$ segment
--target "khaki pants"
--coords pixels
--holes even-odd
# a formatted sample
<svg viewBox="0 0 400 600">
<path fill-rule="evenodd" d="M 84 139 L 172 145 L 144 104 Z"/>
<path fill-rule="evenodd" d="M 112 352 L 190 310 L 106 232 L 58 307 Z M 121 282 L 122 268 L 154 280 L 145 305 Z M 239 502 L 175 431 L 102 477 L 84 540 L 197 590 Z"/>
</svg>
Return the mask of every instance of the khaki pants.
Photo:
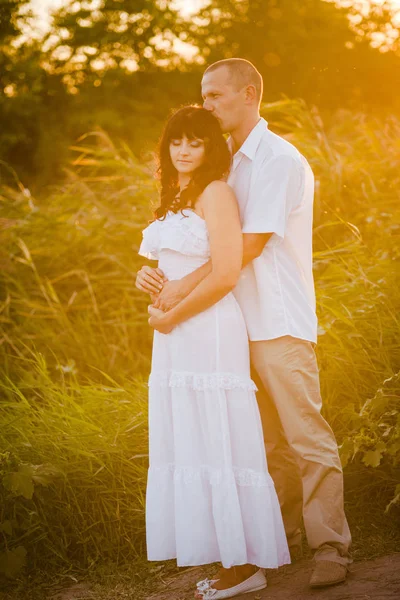
<svg viewBox="0 0 400 600">
<path fill-rule="evenodd" d="M 308 542 L 316 560 L 331 560 L 346 565 L 350 563 L 349 551 L 351 536 L 344 512 L 343 497 L 343 475 L 336 442 L 333 432 L 320 413 L 322 405 L 317 361 L 312 343 L 289 336 L 284 336 L 276 339 L 249 343 L 253 377 L 259 388 L 257 395 L 263 427 L 269 470 L 274 481 L 280 502 L 289 548 L 301 544 L 300 524 L 303 519 Z"/>
</svg>

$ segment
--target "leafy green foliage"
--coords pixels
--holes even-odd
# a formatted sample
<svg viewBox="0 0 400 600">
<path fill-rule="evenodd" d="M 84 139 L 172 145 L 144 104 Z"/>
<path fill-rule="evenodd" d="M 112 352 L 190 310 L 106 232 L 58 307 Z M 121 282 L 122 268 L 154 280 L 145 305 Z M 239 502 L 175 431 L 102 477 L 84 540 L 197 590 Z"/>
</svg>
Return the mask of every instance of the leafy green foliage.
<svg viewBox="0 0 400 600">
<path fill-rule="evenodd" d="M 0 572 L 9 577 L 15 576 L 24 564 L 25 554 L 29 553 L 30 566 L 55 566 L 73 560 L 89 566 L 100 558 L 121 560 L 127 552 L 132 556 L 143 554 L 144 539 L 144 490 L 147 470 L 146 385 L 137 377 L 136 381 L 126 379 L 123 386 L 103 373 L 103 383 L 89 382 L 85 385 L 79 384 L 74 373 L 54 374 L 51 380 L 43 356 L 32 354 L 29 369 L 31 384 L 19 382 L 19 387 L 6 380 L 2 384 L 0 447 L 7 449 L 0 463 L 0 541 Z"/>
<path fill-rule="evenodd" d="M 16 495 L 20 495 L 28 499 L 32 499 L 34 488 L 32 476 L 33 474 L 33 469 L 32 465 L 20 465 L 17 471 L 6 474 L 3 478 L 3 485 L 7 491 L 8 489 Z"/>
<path fill-rule="evenodd" d="M 103 0 L 99 3 L 85 0 L 78 3 L 74 1 L 61 8 L 55 16 L 54 32 L 61 37 L 50 53 L 50 59 L 56 69 L 62 69 L 66 75 L 66 81 L 73 81 L 79 85 L 87 76 L 98 78 L 100 73 L 110 69 L 124 68 L 130 70 L 142 70 L 156 65 L 158 60 L 171 58 L 174 54 L 172 46 L 173 36 L 171 32 L 179 22 L 179 18 L 170 1 L 146 0 Z"/>
<path fill-rule="evenodd" d="M 0 4 L 0 44 L 16 36 L 20 33 L 20 25 L 17 18 L 21 18 L 21 9 L 29 0 L 2 0 Z"/>
<path fill-rule="evenodd" d="M 12 550 L 3 552 L 0 553 L 0 573 L 2 573 L 7 577 L 11 578 L 15 577 L 25 564 L 27 554 L 26 549 L 22 546 L 18 546 Z"/>
<path fill-rule="evenodd" d="M 2 74 L 0 89 L 0 162 L 0 177 L 7 182 L 13 179 L 10 170 L 15 169 L 35 190 L 58 181 L 69 158 L 68 145 L 92 128 L 103 127 L 114 139 L 121 138 L 139 155 L 156 140 L 163 121 L 171 108 L 200 99 L 199 84 L 203 67 L 214 60 L 231 56 L 241 56 L 252 60 L 265 77 L 265 100 L 274 101 L 285 95 L 300 97 L 324 111 L 347 108 L 377 113 L 399 111 L 399 100 L 393 89 L 400 86 L 399 58 L 395 41 L 386 53 L 370 47 L 370 37 L 384 30 L 394 36 L 397 32 L 385 6 L 371 7 L 370 14 L 354 24 L 360 10 L 351 2 L 345 7 L 323 0 L 306 0 L 300 3 L 288 0 L 210 0 L 199 14 L 184 19 L 167 0 L 132 0 L 70 1 L 54 14 L 48 35 L 41 42 L 28 38 L 16 44 L 20 31 L 18 12 L 24 1 L 12 0 L 1 3 L 3 15 L 0 27 L 0 70 Z M 193 61 L 177 51 L 188 43 L 197 53 Z"/>
<path fill-rule="evenodd" d="M 358 3 L 340 3 L 317 0 L 304 0 L 298 3 L 291 0 L 211 0 L 192 20 L 188 27 L 188 34 L 207 64 L 223 58 L 238 57 L 246 58 L 255 64 L 263 76 L 265 83 L 265 98 L 270 101 L 279 99 L 283 93 L 291 97 L 299 97 L 322 108 L 333 107 L 350 107 L 358 109 L 365 103 L 379 107 L 391 105 L 393 85 L 400 84 L 400 58 L 393 52 L 382 54 L 370 46 L 370 35 L 390 23 L 388 11 L 382 13 L 383 8 L 372 10 L 368 17 L 362 18 Z M 359 18 L 357 30 L 350 25 L 350 18 Z M 379 95 L 376 85 L 379 80 Z"/>
<path fill-rule="evenodd" d="M 400 417 L 399 410 L 400 388 L 400 371 L 383 381 L 382 387 L 378 389 L 373 397 L 366 400 L 359 411 L 353 413 L 353 428 L 346 436 L 341 447 L 341 454 L 344 467 L 351 460 L 361 459 L 362 463 L 368 467 L 375 469 L 380 468 L 380 475 L 385 474 L 385 484 L 394 489 L 394 494 L 386 508 L 387 512 L 400 502 L 399 488 L 400 466 Z M 350 408 L 354 412 L 354 407 Z"/>
<path fill-rule="evenodd" d="M 4 231 L 0 258 L 3 264 L 3 281 L 5 296 L 12 301 L 6 303 L 3 311 L 5 334 L 16 341 L 23 354 L 25 345 L 30 348 L 33 342 L 38 350 L 45 351 L 51 346 L 54 354 L 53 365 L 58 361 L 67 366 L 72 360 L 78 373 L 93 373 L 93 367 L 109 372 L 116 363 L 127 372 L 143 368 L 148 360 L 136 345 L 141 338 L 143 348 L 149 348 L 149 337 L 144 310 L 137 311 L 137 305 L 143 309 L 146 301 L 135 288 L 134 279 L 138 262 L 137 247 L 142 225 L 150 217 L 149 202 L 155 194 L 155 187 L 147 167 L 139 165 L 127 148 L 116 149 L 105 135 L 99 132 L 82 140 L 82 145 L 75 147 L 74 167 L 63 187 L 54 191 L 46 199 L 35 201 L 23 187 L 15 191 L 8 188 L 1 207 Z M 80 329 L 91 339 L 91 344 L 82 344 L 79 339 Z"/>
</svg>

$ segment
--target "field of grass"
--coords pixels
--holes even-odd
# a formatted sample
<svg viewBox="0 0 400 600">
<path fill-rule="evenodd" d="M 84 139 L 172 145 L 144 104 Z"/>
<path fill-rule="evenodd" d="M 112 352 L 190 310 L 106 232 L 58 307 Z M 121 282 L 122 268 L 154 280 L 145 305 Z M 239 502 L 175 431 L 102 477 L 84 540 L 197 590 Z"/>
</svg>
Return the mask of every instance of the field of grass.
<svg viewBox="0 0 400 600">
<path fill-rule="evenodd" d="M 151 215 L 151 204 L 158 200 L 151 165 L 140 165 L 125 145 L 112 142 L 104 133 L 97 132 L 77 141 L 64 181 L 35 199 L 15 175 L 14 183 L 0 190 L 0 436 L 0 572 L 10 580 L 45 570 L 97 569 L 110 560 L 120 565 L 144 561 L 144 497 L 147 463 L 147 380 L 152 336 L 147 326 L 147 299 L 134 288 L 134 276 L 143 259 L 136 256 L 142 229 Z M 309 159 L 316 176 L 314 261 L 320 331 L 318 352 L 325 413 L 337 436 L 345 469 L 349 517 L 355 536 L 355 556 L 388 551 L 400 538 L 399 516 L 400 494 L 400 364 L 399 325 L 400 304 L 399 273 L 400 243 L 400 121 L 393 117 L 379 123 L 360 114 L 340 112 L 323 120 L 316 110 L 309 110 L 303 103 L 287 100 L 262 108 L 271 128 L 295 143 Z"/>
</svg>

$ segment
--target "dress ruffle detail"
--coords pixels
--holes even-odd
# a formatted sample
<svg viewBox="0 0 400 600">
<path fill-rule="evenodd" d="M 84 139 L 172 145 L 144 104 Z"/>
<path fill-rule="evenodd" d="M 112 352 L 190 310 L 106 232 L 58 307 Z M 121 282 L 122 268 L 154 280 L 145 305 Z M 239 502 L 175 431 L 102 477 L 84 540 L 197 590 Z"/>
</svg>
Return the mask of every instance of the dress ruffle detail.
<svg viewBox="0 0 400 600">
<path fill-rule="evenodd" d="M 168 213 L 167 217 L 163 220 L 154 220 L 143 232 L 143 239 L 139 250 L 139 254 L 153 260 L 158 260 L 161 250 L 172 250 L 186 256 L 199 256 L 210 257 L 208 233 L 205 221 L 195 213 L 191 211 L 195 218 L 190 218 L 181 213 Z"/>
<path fill-rule="evenodd" d="M 150 466 L 151 471 L 155 474 L 171 473 L 175 481 L 181 481 L 186 484 L 190 484 L 203 479 L 207 480 L 212 486 L 217 486 L 229 482 L 235 482 L 238 486 L 266 487 L 274 488 L 273 480 L 268 472 L 257 472 L 252 469 L 248 469 L 233 467 L 229 469 L 216 468 L 206 465 L 201 465 L 200 467 L 184 466 L 179 466 L 172 463 L 160 466 Z"/>
<path fill-rule="evenodd" d="M 150 374 L 149 381 L 149 385 L 174 388 L 188 388 L 199 391 L 204 390 L 223 389 L 227 390 L 236 389 L 241 389 L 251 391 L 257 391 L 256 385 L 250 378 L 232 373 L 223 373 L 219 372 L 211 373 L 197 373 L 181 371 L 155 371 Z"/>
<path fill-rule="evenodd" d="M 138 254 L 150 260 L 158 260 L 159 258 L 157 245 L 155 242 L 155 236 L 144 230 L 143 233 L 143 239 L 139 248 Z"/>
</svg>

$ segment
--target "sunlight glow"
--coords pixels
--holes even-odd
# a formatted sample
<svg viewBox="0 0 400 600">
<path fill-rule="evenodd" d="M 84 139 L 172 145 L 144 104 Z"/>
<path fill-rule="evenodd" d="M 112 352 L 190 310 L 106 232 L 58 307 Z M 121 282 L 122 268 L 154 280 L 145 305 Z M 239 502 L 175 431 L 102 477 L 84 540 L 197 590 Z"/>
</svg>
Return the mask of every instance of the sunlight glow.
<svg viewBox="0 0 400 600">
<path fill-rule="evenodd" d="M 400 0 L 327 0 L 343 6 L 358 6 L 361 13 L 368 14 L 368 7 L 374 4 L 379 6 L 386 3 L 392 6 L 398 12 L 393 19 L 394 27 L 388 23 L 386 29 L 386 33 L 376 33 L 372 35 L 372 40 L 371 45 L 383 51 L 388 51 L 399 36 L 400 18 Z M 51 13 L 67 3 L 69 0 L 31 0 L 26 6 L 26 10 L 32 10 L 34 17 L 30 22 L 30 24 L 24 27 L 24 33 L 22 37 L 18 42 L 21 43 L 30 38 L 41 38 L 50 30 Z M 196 12 L 208 3 L 209 0 L 172 0 L 172 7 L 179 10 L 185 18 Z M 194 47 L 186 43 L 180 39 L 176 39 L 173 44 L 174 49 L 178 54 L 182 55 L 189 61 L 196 60 L 197 51 Z M 87 0 L 86 4 L 90 4 L 91 7 L 101 6 L 101 0 Z M 76 1 L 76 10 L 79 10 L 81 2 Z M 81 26 L 85 25 L 81 21 Z"/>
</svg>

